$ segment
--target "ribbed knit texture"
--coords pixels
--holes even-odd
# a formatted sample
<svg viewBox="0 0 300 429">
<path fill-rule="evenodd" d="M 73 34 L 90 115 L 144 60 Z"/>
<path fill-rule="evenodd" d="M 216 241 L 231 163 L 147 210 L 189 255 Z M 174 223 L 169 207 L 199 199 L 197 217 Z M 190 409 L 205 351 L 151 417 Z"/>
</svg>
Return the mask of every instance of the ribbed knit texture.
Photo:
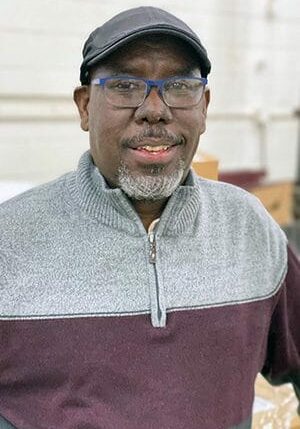
<svg viewBox="0 0 300 429">
<path fill-rule="evenodd" d="M 0 317 L 8 318 L 57 317 L 151 313 L 153 326 L 166 326 L 166 312 L 177 309 L 202 308 L 226 305 L 263 299 L 276 293 L 286 273 L 287 261 L 285 236 L 258 201 L 248 193 L 230 185 L 198 178 L 191 171 L 184 186 L 180 186 L 169 200 L 156 230 L 156 242 L 157 256 L 155 267 L 149 261 L 150 242 L 142 223 L 126 195 L 119 189 L 111 189 L 93 164 L 91 156 L 88 151 L 82 157 L 77 171 L 66 175 L 55 181 L 29 191 L 2 205 L 0 209 L 1 234 L 0 255 L 1 270 L 0 289 L 1 294 Z"/>
<path fill-rule="evenodd" d="M 0 428 L 33 429 L 154 429 L 250 429 L 255 377 L 260 370 L 273 382 L 294 381 L 299 392 L 299 263 L 288 247 L 285 236 L 257 199 L 241 189 L 227 184 L 200 179 L 191 171 L 185 184 L 177 189 L 169 200 L 150 237 L 128 198 L 120 189 L 110 189 L 86 152 L 81 158 L 77 171 L 69 173 L 54 181 L 31 190 L 0 205 Z"/>
<path fill-rule="evenodd" d="M 90 155 L 87 152 L 80 160 L 77 176 L 73 175 L 68 182 L 71 194 L 75 202 L 92 217 L 113 228 L 133 233 L 144 234 L 145 232 L 144 228 L 134 209 L 126 195 L 119 189 L 113 189 L 109 188 L 104 179 L 100 174 L 92 162 Z M 192 224 L 199 209 L 199 191 L 195 185 L 196 178 L 193 173 L 190 173 L 186 182 L 185 186 L 180 186 L 174 193 L 167 206 L 160 223 L 163 226 L 165 217 L 169 224 L 169 217 L 176 213 L 176 217 L 172 220 L 171 225 L 165 225 L 169 233 L 180 234 L 188 230 Z"/>
</svg>

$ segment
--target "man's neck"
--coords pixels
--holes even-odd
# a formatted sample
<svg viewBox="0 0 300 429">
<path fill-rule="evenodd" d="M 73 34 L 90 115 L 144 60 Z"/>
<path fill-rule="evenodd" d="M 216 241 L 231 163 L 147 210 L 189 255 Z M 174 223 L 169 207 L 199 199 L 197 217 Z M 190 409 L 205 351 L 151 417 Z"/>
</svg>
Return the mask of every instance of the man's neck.
<svg viewBox="0 0 300 429">
<path fill-rule="evenodd" d="M 160 218 L 161 215 L 165 207 L 168 200 L 168 198 L 164 198 L 166 199 L 155 201 L 147 201 L 131 200 L 132 203 L 144 226 L 147 231 L 150 225 L 155 219 Z"/>
</svg>

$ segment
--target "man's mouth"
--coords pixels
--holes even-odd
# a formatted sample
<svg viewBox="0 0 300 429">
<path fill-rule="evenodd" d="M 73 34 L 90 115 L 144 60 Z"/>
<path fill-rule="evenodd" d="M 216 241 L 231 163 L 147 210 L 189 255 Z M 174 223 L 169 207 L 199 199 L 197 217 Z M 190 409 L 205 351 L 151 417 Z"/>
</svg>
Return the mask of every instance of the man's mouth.
<svg viewBox="0 0 300 429">
<path fill-rule="evenodd" d="M 128 156 L 128 162 L 138 163 L 140 165 L 145 165 L 157 164 L 166 165 L 174 162 L 178 158 L 182 156 L 182 148 L 185 143 L 184 138 L 162 130 L 149 129 L 142 133 L 127 140 L 123 141 L 123 147 Z"/>
<path fill-rule="evenodd" d="M 140 146 L 135 150 L 142 152 L 140 151 L 148 152 L 153 154 L 157 153 L 157 154 L 168 151 L 172 146 L 170 145 L 160 145 L 156 146 L 144 145 L 145 146 Z"/>
<path fill-rule="evenodd" d="M 130 147 L 129 149 L 131 153 L 131 159 L 143 164 L 159 163 L 166 164 L 172 161 L 176 157 L 178 156 L 180 149 L 181 145 L 168 143 L 152 144 L 140 144 L 135 147 Z"/>
</svg>

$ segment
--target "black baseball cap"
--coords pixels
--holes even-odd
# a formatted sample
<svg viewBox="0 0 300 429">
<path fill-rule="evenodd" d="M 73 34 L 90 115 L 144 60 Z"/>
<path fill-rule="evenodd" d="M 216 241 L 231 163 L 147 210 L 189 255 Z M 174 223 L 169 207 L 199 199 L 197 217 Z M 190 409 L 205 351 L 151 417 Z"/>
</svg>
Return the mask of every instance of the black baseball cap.
<svg viewBox="0 0 300 429">
<path fill-rule="evenodd" d="M 211 64 L 206 51 L 199 38 L 185 23 L 173 15 L 161 9 L 154 7 L 146 6 L 127 10 L 115 16 L 93 31 L 85 42 L 83 49 L 83 60 L 80 71 L 80 80 L 83 85 L 89 84 L 90 79 L 89 70 L 103 59 L 119 48 L 138 37 L 153 34 L 163 34 L 177 37 L 183 40 L 193 47 L 195 52 L 199 59 L 199 64 L 202 77 L 207 77 L 211 68 Z"/>
</svg>

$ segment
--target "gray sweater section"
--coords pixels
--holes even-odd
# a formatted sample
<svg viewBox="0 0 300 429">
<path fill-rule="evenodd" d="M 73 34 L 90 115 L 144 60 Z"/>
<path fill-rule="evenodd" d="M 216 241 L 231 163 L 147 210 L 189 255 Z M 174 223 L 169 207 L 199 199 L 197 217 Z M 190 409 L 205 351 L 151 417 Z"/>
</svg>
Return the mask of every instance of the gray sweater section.
<svg viewBox="0 0 300 429">
<path fill-rule="evenodd" d="M 286 237 L 256 198 L 245 191 L 228 184 L 201 179 L 191 172 L 185 185 L 178 188 L 169 200 L 156 229 L 156 243 L 157 257 L 155 266 L 149 262 L 150 243 L 148 235 L 129 200 L 120 189 L 110 189 L 92 162 L 89 151 L 81 157 L 77 171 L 69 173 L 54 181 L 25 192 L 0 206 L 0 319 L 114 316 L 141 314 L 150 314 L 153 326 L 165 326 L 167 313 L 171 311 L 221 306 L 264 299 L 275 294 L 284 280 L 287 269 Z"/>
</svg>

